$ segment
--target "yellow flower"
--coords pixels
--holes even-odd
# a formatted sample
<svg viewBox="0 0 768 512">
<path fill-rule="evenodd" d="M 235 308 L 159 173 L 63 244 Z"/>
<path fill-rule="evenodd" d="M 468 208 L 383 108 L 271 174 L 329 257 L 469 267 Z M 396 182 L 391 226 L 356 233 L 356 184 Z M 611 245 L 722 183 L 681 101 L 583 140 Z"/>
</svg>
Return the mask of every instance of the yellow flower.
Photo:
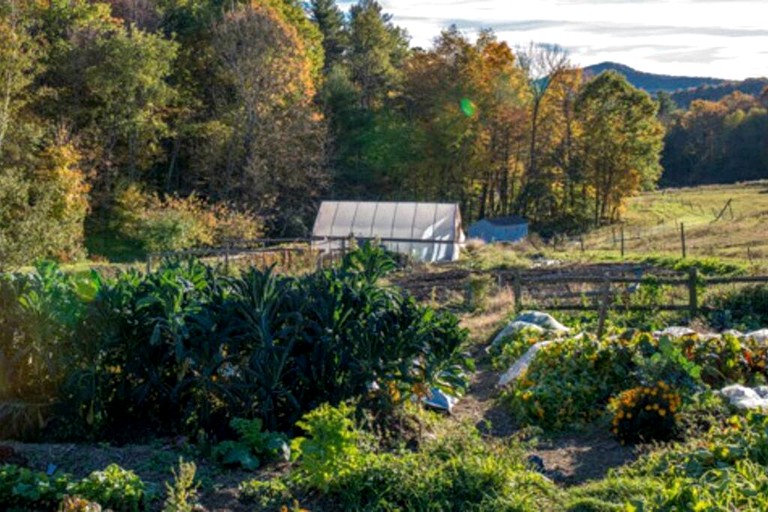
<svg viewBox="0 0 768 512">
<path fill-rule="evenodd" d="M 658 412 L 659 415 L 663 417 L 666 415 L 666 410 L 662 409 L 659 409 Z"/>
<path fill-rule="evenodd" d="M 631 419 L 632 417 L 632 413 L 630 412 L 629 411 L 626 415 L 627 419 Z"/>
</svg>

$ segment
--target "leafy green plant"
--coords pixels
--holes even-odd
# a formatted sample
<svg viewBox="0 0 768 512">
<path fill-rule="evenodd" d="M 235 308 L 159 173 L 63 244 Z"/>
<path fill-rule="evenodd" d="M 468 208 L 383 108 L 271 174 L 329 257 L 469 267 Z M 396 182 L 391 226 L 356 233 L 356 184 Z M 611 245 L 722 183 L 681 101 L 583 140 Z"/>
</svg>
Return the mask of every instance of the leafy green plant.
<svg viewBox="0 0 768 512">
<path fill-rule="evenodd" d="M 56 510 L 57 506 L 69 492 L 70 480 L 68 475 L 49 476 L 42 472 L 38 472 L 12 465 L 0 466 L 0 508 L 11 510 L 35 512 L 42 510 Z"/>
<path fill-rule="evenodd" d="M 102 471 L 96 471 L 77 483 L 70 489 L 72 494 L 79 496 L 98 503 L 117 512 L 138 512 L 145 509 L 147 495 L 145 486 L 141 479 L 132 471 L 126 470 L 115 464 L 111 464 Z"/>
<path fill-rule="evenodd" d="M 682 342 L 676 341 L 668 336 L 662 336 L 657 342 L 646 335 L 639 338 L 636 343 L 647 345 L 641 348 L 635 361 L 638 367 L 636 371 L 639 381 L 649 383 L 664 381 L 678 388 L 696 389 L 701 383 L 702 368 L 684 353 L 684 346 Z"/>
<path fill-rule="evenodd" d="M 372 381 L 395 388 L 398 404 L 438 387 L 457 396 L 465 389 L 471 361 L 461 351 L 467 335 L 455 316 L 420 305 L 401 290 L 383 284 L 379 279 L 395 268 L 391 257 L 382 248 L 367 244 L 347 255 L 342 266 L 295 278 L 253 268 L 234 278 L 194 260 L 166 260 L 149 275 L 130 270 L 108 280 L 93 276 L 81 280 L 64 275 L 53 267 L 42 267 L 29 276 L 16 275 L 0 279 L 0 305 L 9 305 L 0 312 L 0 349 L 0 387 L 0 414 L 15 418 L 16 431 L 30 432 L 40 417 L 47 426 L 46 434 L 66 438 L 107 438 L 125 442 L 150 436 L 226 432 L 230 418 L 259 419 L 267 431 L 287 431 L 304 414 L 324 402 L 336 403 L 366 394 Z"/>
<path fill-rule="evenodd" d="M 732 328 L 754 329 L 762 327 L 768 323 L 768 285 L 752 285 L 726 291 L 715 292 L 705 298 L 705 304 L 711 311 L 708 316 L 710 321 L 715 327 L 723 329 Z"/>
<path fill-rule="evenodd" d="M 239 435 L 239 441 L 225 441 L 217 445 L 213 450 L 214 457 L 225 465 L 239 465 L 248 470 L 257 470 L 262 459 L 272 460 L 280 457 L 286 460 L 290 460 L 290 451 L 285 436 L 278 433 L 266 432 L 262 430 L 262 423 L 261 419 L 247 420 L 240 418 L 235 418 L 229 424 Z"/>
<path fill-rule="evenodd" d="M 196 473 L 197 469 L 194 462 L 186 462 L 180 458 L 178 465 L 178 473 L 175 468 L 172 470 L 173 476 L 173 484 L 166 483 L 166 490 L 167 496 L 163 506 L 163 512 L 193 512 L 198 498 L 197 493 L 199 484 L 196 480 Z"/>
<path fill-rule="evenodd" d="M 255 504 L 258 510 L 279 510 L 284 507 L 293 502 L 294 498 L 290 489 L 286 483 L 279 479 L 264 481 L 255 479 L 247 481 L 241 483 L 238 488 L 239 498 L 243 503 Z"/>
<path fill-rule="evenodd" d="M 493 510 L 514 511 L 555 510 L 558 499 L 555 487 L 541 475 L 527 469 L 522 449 L 518 446 L 484 442 L 472 425 L 458 425 L 453 433 L 425 443 L 418 452 L 407 451 L 378 453 L 366 451 L 358 455 L 339 472 L 328 471 L 320 481 L 305 479 L 299 482 L 300 488 L 310 491 L 319 490 L 334 508 L 347 510 L 472 511 Z"/>
<path fill-rule="evenodd" d="M 362 455 L 360 449 L 363 434 L 356 428 L 353 418 L 353 408 L 346 403 L 336 407 L 324 404 L 303 417 L 296 425 L 305 431 L 308 436 L 295 438 L 292 443 L 292 448 L 296 453 L 300 462 L 300 471 L 297 476 L 310 487 L 326 492 L 334 479 L 341 478 L 360 464 Z"/>
</svg>

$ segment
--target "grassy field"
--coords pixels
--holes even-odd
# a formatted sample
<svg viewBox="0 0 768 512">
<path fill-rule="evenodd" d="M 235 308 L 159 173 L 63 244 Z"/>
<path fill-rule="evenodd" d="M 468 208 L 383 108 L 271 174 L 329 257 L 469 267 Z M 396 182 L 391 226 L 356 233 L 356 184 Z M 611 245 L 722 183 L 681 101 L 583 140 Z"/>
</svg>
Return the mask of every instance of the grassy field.
<svg viewBox="0 0 768 512">
<path fill-rule="evenodd" d="M 750 183 L 663 190 L 643 194 L 631 200 L 624 216 L 625 256 L 630 259 L 651 255 L 680 257 L 682 253 L 681 224 L 685 227 L 687 257 L 704 258 L 714 257 L 735 260 L 750 266 L 763 266 L 768 253 L 768 181 Z M 617 260 L 620 256 L 621 227 L 613 226 L 600 229 L 584 237 L 584 260 Z M 561 258 L 581 251 L 580 241 L 572 241 L 559 251 Z"/>
</svg>

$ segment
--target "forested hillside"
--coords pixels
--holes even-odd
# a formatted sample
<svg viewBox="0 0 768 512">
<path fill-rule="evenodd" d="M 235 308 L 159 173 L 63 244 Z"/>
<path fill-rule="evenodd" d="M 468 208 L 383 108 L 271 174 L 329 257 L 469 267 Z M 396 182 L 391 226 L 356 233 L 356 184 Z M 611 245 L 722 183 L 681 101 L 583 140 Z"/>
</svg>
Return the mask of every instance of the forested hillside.
<svg viewBox="0 0 768 512">
<path fill-rule="evenodd" d="M 686 186 L 717 183 L 727 183 L 768 178 L 768 87 L 759 95 L 751 95 L 735 92 L 716 102 L 701 100 L 694 100 L 689 109 L 673 111 L 664 116 L 667 127 L 667 133 L 662 162 L 665 170 L 661 182 L 665 186 Z"/>
<path fill-rule="evenodd" d="M 697 77 L 666 75 L 645 72 L 636 70 L 629 66 L 613 62 L 603 62 L 598 64 L 585 67 L 584 70 L 585 74 L 595 76 L 606 71 L 615 71 L 623 74 L 632 85 L 652 93 L 663 91 L 671 93 L 689 89 L 695 89 L 701 87 L 716 87 L 728 82 L 727 80 L 709 77 Z"/>
<path fill-rule="evenodd" d="M 466 222 L 488 215 L 521 214 L 543 233 L 577 231 L 618 219 L 627 197 L 657 182 L 664 131 L 654 101 L 613 71 L 587 80 L 562 50 L 544 45 L 514 50 L 486 30 L 475 41 L 447 27 L 428 49 L 411 49 L 408 37 L 374 0 L 360 0 L 345 16 L 332 0 L 314 0 L 306 5 L 296 0 L 4 0 L 0 1 L 0 245 L 0 264 L 20 264 L 42 256 L 69 260 L 86 254 L 113 256 L 115 248 L 130 252 L 222 244 L 262 236 L 306 236 L 320 198 L 459 201 Z"/>
</svg>

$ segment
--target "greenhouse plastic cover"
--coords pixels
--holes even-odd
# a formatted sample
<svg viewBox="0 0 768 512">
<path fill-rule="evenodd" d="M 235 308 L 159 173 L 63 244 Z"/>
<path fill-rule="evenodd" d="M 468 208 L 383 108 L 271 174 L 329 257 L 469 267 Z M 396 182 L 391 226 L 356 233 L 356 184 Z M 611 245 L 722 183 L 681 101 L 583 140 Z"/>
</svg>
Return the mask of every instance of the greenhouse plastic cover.
<svg viewBox="0 0 768 512">
<path fill-rule="evenodd" d="M 459 259 L 459 244 L 464 241 L 458 204 L 445 203 L 324 201 L 321 205 L 313 230 L 313 237 L 317 246 L 328 249 L 340 247 L 340 239 L 352 236 L 361 239 L 382 239 L 382 243 L 390 250 L 410 255 L 420 261 L 449 261 Z M 323 238 L 331 238 L 331 241 L 321 242 Z M 387 241 L 387 239 L 401 239 L 401 241 Z"/>
</svg>

